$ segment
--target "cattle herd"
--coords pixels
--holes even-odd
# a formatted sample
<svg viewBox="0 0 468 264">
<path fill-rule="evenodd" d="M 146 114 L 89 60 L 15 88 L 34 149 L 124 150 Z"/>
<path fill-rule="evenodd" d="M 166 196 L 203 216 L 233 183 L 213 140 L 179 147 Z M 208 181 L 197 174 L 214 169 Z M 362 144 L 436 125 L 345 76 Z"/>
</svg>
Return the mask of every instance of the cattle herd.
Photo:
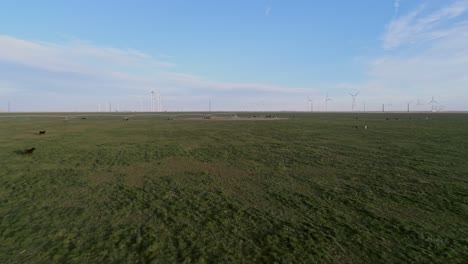
<svg viewBox="0 0 468 264">
<path fill-rule="evenodd" d="M 16 150 L 15 153 L 19 155 L 32 155 L 36 148 L 34 147 L 30 148 L 21 150 Z M 45 135 L 47 131 L 46 130 L 42 130 L 38 132 L 37 135 Z"/>
<path fill-rule="evenodd" d="M 16 154 L 23 155 L 30 155 L 34 153 L 35 148 L 33 147 L 31 148 L 20 150 L 15 151 Z M 42 130 L 38 132 L 37 135 L 45 135 L 47 131 L 46 130 Z M 355 125 L 353 125 L 352 128 L 356 130 L 359 129 L 359 126 Z M 123 117 L 122 119 L 123 121 L 127 121 L 130 119 L 127 117 Z M 204 119 L 211 119 L 211 116 L 204 116 Z M 267 116 L 264 117 L 266 118 L 273 118 L 273 116 L 269 115 Z M 365 126 L 364 124 L 364 129 L 367 130 L 368 128 L 367 123 Z M 388 117 L 385 118 L 387 121 L 390 120 L 392 119 Z M 395 120 L 399 120 L 398 116 L 397 118 L 396 116 Z M 172 120 L 174 118 L 168 118 L 168 120 Z M 81 119 L 86 119 L 86 117 L 82 117 Z M 360 118 L 356 117 L 355 119 L 357 120 Z M 430 119 L 426 117 L 426 121 L 428 119 Z M 253 117 L 255 118 L 256 116 L 254 115 Z M 69 120 L 67 119 L 66 119 L 67 121 Z"/>
</svg>

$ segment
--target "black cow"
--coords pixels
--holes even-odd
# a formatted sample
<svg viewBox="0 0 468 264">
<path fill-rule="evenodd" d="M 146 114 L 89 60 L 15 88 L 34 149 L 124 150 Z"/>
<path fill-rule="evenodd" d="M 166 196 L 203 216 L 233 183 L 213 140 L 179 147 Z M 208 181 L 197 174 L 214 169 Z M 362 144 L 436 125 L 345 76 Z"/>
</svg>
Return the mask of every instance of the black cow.
<svg viewBox="0 0 468 264">
<path fill-rule="evenodd" d="M 31 148 L 23 150 L 19 150 L 15 151 L 16 154 L 23 155 L 32 155 L 35 149 L 34 147 L 32 148 Z"/>
</svg>

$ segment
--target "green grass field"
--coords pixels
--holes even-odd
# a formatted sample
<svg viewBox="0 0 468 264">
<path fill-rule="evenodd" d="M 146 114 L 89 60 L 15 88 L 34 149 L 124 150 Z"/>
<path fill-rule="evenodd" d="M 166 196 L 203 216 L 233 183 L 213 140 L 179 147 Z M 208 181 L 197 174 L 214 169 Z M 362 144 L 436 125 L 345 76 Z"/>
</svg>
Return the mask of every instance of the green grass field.
<svg viewBox="0 0 468 264">
<path fill-rule="evenodd" d="M 224 121 L 168 120 L 158 117 L 135 117 L 126 122 L 114 117 L 91 117 L 64 122 L 61 118 L 43 117 L 0 118 L 0 263 L 257 263 L 466 263 L 468 256 L 468 114 L 290 114 L 282 113 L 277 116 L 296 117 L 287 120 L 265 121 Z M 34 155 L 17 155 L 14 151 L 36 147 Z M 35 135 L 40 130 L 47 130 L 46 135 Z M 369 129 L 362 129 L 366 122 Z"/>
</svg>

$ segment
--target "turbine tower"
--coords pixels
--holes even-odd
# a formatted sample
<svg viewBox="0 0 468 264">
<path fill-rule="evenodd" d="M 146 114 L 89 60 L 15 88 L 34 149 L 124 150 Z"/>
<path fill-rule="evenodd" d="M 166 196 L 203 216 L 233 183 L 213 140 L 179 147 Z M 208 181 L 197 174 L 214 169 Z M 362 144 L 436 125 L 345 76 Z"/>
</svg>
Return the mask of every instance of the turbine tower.
<svg viewBox="0 0 468 264">
<path fill-rule="evenodd" d="M 350 93 L 349 94 L 352 98 L 352 111 L 354 112 L 355 107 L 356 103 L 356 98 L 359 94 L 359 92 L 358 92 L 354 94 Z"/>
<path fill-rule="evenodd" d="M 410 110 L 410 104 L 415 100 L 410 100 L 412 101 L 407 102 L 407 111 L 409 114 Z"/>
<path fill-rule="evenodd" d="M 159 89 L 157 94 L 158 96 L 158 112 L 161 112 L 162 111 L 161 100 L 161 95 Z"/>
<path fill-rule="evenodd" d="M 432 97 L 431 101 L 427 104 L 431 104 L 431 111 L 434 112 L 437 108 L 438 107 L 433 105 L 436 104 L 438 104 L 438 102 L 434 100 L 434 97 Z"/>
<path fill-rule="evenodd" d="M 330 97 L 329 99 L 328 93 L 326 93 L 325 106 L 325 112 L 327 112 L 327 109 L 328 101 L 333 101 Z"/>
<path fill-rule="evenodd" d="M 313 112 L 313 101 L 309 96 L 308 98 L 308 102 L 310 102 L 310 112 Z"/>
<path fill-rule="evenodd" d="M 151 91 L 151 104 L 150 108 L 151 107 L 150 111 L 153 112 L 155 111 L 154 102 L 154 98 L 155 100 L 154 96 L 155 92 L 153 91 Z"/>
</svg>

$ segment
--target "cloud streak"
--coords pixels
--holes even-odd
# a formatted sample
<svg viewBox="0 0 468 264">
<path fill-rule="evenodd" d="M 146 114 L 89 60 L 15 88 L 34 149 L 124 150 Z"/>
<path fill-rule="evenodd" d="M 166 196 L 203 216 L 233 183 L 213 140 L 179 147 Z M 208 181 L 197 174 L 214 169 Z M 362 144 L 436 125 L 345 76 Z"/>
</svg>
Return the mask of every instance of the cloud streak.
<svg viewBox="0 0 468 264">
<path fill-rule="evenodd" d="M 461 15 L 468 13 L 468 1 L 455 1 L 430 13 L 424 13 L 426 6 L 421 6 L 405 15 L 391 21 L 387 28 L 382 41 L 384 53 L 368 62 L 367 75 L 367 80 L 359 83 L 345 83 L 340 86 L 349 89 L 358 89 L 375 100 L 379 100 L 383 103 L 391 98 L 400 98 L 401 101 L 434 96 L 449 109 L 458 110 L 462 109 L 467 110 L 465 101 L 468 96 L 468 76 L 465 71 L 468 67 L 468 20 Z"/>
<path fill-rule="evenodd" d="M 46 101 L 54 97 L 63 97 L 72 94 L 81 96 L 76 98 L 83 98 L 87 96 L 91 101 L 98 100 L 111 96 L 123 98 L 129 95 L 145 94 L 150 90 L 157 88 L 161 89 L 168 98 L 186 97 L 215 94 L 219 96 L 247 94 L 255 93 L 266 94 L 299 94 L 311 90 L 307 88 L 297 88 L 263 83 L 216 81 L 203 77 L 176 71 L 177 65 L 172 62 L 162 61 L 146 53 L 137 50 L 98 46 L 89 43 L 77 41 L 62 43 L 54 43 L 38 41 L 32 41 L 0 35 L 0 96 L 32 97 Z"/>
<path fill-rule="evenodd" d="M 81 42 L 74 42 L 58 44 L 38 41 L 34 42 L 6 36 L 0 36 L 0 49 L 4 52 L 0 52 L 0 61 L 15 63 L 57 72 L 94 72 L 98 70 L 102 64 L 111 64 L 115 67 L 121 66 L 142 65 L 146 67 L 170 67 L 175 64 L 156 60 L 149 55 L 139 51 L 130 49 L 119 49 L 108 47 L 101 47 Z"/>
<path fill-rule="evenodd" d="M 394 3 L 394 13 L 396 16 L 399 12 L 400 4 L 401 1 L 399 0 L 395 0 Z"/>
<path fill-rule="evenodd" d="M 447 6 L 441 8 L 429 14 L 425 13 L 425 5 L 422 5 L 415 10 L 403 16 L 394 19 L 387 25 L 387 29 L 383 37 L 383 48 L 389 50 L 394 49 L 399 47 L 417 42 L 433 40 L 444 36 L 447 32 L 447 30 L 452 30 L 453 20 L 468 12 L 468 0 L 458 0 Z M 399 10 L 399 1 L 395 1 L 395 10 Z"/>
</svg>

